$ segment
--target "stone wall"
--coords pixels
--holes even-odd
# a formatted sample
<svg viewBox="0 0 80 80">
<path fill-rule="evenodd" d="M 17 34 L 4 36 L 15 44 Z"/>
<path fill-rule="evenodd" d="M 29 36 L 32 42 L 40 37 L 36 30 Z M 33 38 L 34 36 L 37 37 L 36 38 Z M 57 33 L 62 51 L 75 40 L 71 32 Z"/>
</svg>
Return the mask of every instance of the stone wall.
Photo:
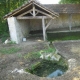
<svg viewBox="0 0 80 80">
<path fill-rule="evenodd" d="M 78 27 L 79 29 L 80 25 L 80 14 L 71 14 L 72 19 L 70 21 L 70 14 L 59 14 L 59 18 L 54 19 L 51 24 L 48 28 L 49 29 L 53 30 L 58 29 L 62 29 L 69 30 L 70 22 L 73 30 L 74 26 L 76 29 Z"/>
<path fill-rule="evenodd" d="M 42 30 L 42 20 L 40 19 L 33 19 L 31 20 L 30 21 L 30 31 L 41 30 Z"/>
<path fill-rule="evenodd" d="M 72 28 L 71 26 L 72 31 L 73 30 L 75 26 L 75 30 L 76 29 L 80 27 L 80 14 L 71 14 L 71 18 L 73 19 L 70 19 L 70 14 L 59 14 L 59 17 L 53 20 L 51 24 L 47 29 L 48 30 L 55 30 L 53 31 L 58 30 L 69 30 L 70 28 L 69 29 L 71 23 Z M 33 31 L 38 30 L 42 30 L 42 20 L 40 19 L 35 20 L 37 19 L 32 19 L 34 20 L 30 20 L 30 30 Z M 45 20 L 45 24 L 47 22 L 48 24 L 49 20 L 47 20 L 49 19 Z"/>
<path fill-rule="evenodd" d="M 16 42 L 17 43 L 23 42 L 22 41 L 23 38 L 28 36 L 29 32 L 29 21 L 27 20 L 18 20 L 14 17 L 11 17 L 7 19 L 8 21 L 9 29 L 11 40 Z"/>
</svg>

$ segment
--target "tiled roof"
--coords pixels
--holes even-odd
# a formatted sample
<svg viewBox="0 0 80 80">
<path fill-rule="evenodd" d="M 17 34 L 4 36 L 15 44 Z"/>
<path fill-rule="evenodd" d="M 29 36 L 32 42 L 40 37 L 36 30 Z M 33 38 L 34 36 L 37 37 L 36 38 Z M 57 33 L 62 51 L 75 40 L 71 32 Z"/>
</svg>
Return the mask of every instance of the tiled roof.
<svg viewBox="0 0 80 80">
<path fill-rule="evenodd" d="M 48 4 L 44 5 L 44 6 L 52 10 L 53 11 L 54 11 L 58 13 L 80 13 L 80 4 Z"/>
</svg>

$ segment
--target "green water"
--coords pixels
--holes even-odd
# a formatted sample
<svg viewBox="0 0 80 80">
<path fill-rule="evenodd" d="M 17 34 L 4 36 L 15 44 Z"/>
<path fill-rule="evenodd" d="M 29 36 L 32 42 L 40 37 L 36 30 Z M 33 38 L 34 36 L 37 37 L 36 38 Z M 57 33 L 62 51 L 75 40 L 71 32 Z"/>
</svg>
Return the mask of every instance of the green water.
<svg viewBox="0 0 80 80">
<path fill-rule="evenodd" d="M 62 71 L 62 74 L 58 75 L 59 76 L 63 74 L 65 71 L 66 73 L 66 71 L 68 68 L 67 62 L 62 58 L 61 57 L 60 61 L 56 61 L 44 60 L 44 59 L 39 62 L 38 62 L 30 67 L 31 68 L 26 68 L 26 71 L 32 74 L 43 77 L 50 77 L 52 74 L 51 73 L 53 73 L 53 75 L 51 78 L 54 77 L 54 74 L 55 71 L 58 72 Z M 51 75 L 50 76 L 50 74 L 51 74 Z"/>
</svg>

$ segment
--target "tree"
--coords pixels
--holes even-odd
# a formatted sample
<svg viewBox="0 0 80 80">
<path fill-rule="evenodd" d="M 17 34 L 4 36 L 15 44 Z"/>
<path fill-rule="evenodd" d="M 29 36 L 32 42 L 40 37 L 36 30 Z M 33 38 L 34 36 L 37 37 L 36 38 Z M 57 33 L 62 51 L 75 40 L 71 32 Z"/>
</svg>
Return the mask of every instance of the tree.
<svg viewBox="0 0 80 80">
<path fill-rule="evenodd" d="M 62 0 L 58 3 L 63 4 L 80 4 L 80 0 Z"/>
<path fill-rule="evenodd" d="M 26 0 L 0 0 L 0 39 L 1 37 L 1 36 L 6 35 L 7 35 L 8 31 L 8 26 L 7 21 L 3 19 L 3 16 L 15 9 L 22 5 L 23 4 L 25 4 L 23 3 L 28 1 Z"/>
</svg>

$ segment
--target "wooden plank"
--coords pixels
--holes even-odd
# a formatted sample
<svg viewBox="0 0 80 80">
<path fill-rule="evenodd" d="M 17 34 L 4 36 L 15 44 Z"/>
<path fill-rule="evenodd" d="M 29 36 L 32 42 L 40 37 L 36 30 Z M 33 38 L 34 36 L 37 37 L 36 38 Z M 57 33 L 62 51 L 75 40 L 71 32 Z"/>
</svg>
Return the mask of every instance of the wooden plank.
<svg viewBox="0 0 80 80">
<path fill-rule="evenodd" d="M 42 18 L 42 22 L 43 34 L 43 38 L 45 42 L 46 40 L 46 36 L 45 25 L 45 20 L 43 16 Z"/>
<path fill-rule="evenodd" d="M 19 15 L 19 17 L 24 16 L 26 14 L 30 13 L 33 9 L 30 10 L 25 12 Z"/>
<path fill-rule="evenodd" d="M 38 16 L 32 17 L 34 16 L 24 17 L 18 16 L 17 19 L 42 19 L 42 17 L 44 17 L 44 19 L 48 19 L 50 18 L 46 16 Z"/>
</svg>

